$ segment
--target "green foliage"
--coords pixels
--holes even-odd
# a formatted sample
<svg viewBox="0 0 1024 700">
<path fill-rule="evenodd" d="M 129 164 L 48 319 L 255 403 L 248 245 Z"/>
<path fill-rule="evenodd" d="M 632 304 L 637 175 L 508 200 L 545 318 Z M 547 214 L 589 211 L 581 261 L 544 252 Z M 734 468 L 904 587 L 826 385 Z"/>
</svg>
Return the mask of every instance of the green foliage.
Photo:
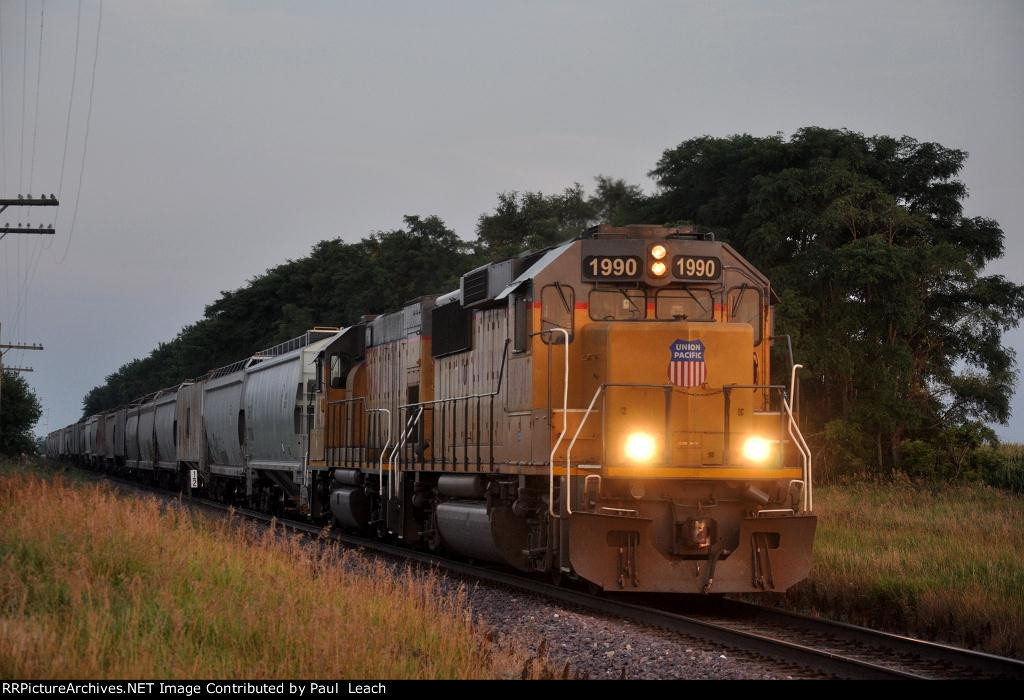
<svg viewBox="0 0 1024 700">
<path fill-rule="evenodd" d="M 942 453 L 932 443 L 919 439 L 911 439 L 900 444 L 898 457 L 903 470 L 910 476 L 933 479 L 937 477 L 943 469 Z"/>
<path fill-rule="evenodd" d="M 498 195 L 498 204 L 494 212 L 480 215 L 477 226 L 477 238 L 473 246 L 480 262 L 507 258 L 526 250 L 537 250 L 561 243 L 579 235 L 587 228 L 601 222 L 617 225 L 647 221 L 647 214 L 652 214 L 651 201 L 638 186 L 628 184 L 623 180 L 601 175 L 595 178 L 596 186 L 593 195 L 588 196 L 580 184 L 576 183 L 559 194 L 546 195 L 541 192 L 503 192 Z"/>
<path fill-rule="evenodd" d="M 812 370 L 804 378 L 802 410 L 818 451 L 850 470 L 903 468 L 901 457 L 909 456 L 917 469 L 929 459 L 917 444 L 902 449 L 905 441 L 922 440 L 944 452 L 942 463 L 956 475 L 964 470 L 964 460 L 980 443 L 966 435 L 949 436 L 948 431 L 983 421 L 1006 422 L 1015 378 L 1013 351 L 1002 345 L 1002 333 L 1017 324 L 1024 310 L 1024 288 L 999 276 L 984 276 L 983 266 L 1003 253 L 1003 232 L 992 219 L 964 217 L 961 209 L 967 188 L 957 178 L 968 154 L 911 138 L 871 137 L 844 130 L 805 128 L 791 137 L 697 137 L 665 152 L 651 174 L 662 188 L 655 205 L 662 220 L 690 219 L 732 244 L 770 277 L 782 300 L 777 308 L 777 333 L 792 335 L 799 357 Z"/>
<path fill-rule="evenodd" d="M 976 457 L 978 468 L 983 480 L 989 485 L 1014 491 L 1018 493 L 1024 493 L 1024 445 L 1018 444 L 1004 444 L 996 448 L 991 448 L 978 450 Z"/>
<path fill-rule="evenodd" d="M 17 373 L 4 371 L 0 383 L 0 454 L 12 456 L 22 453 L 32 454 L 36 453 L 36 440 L 31 431 L 42 414 L 40 403 L 26 380 Z"/>
<path fill-rule="evenodd" d="M 499 194 L 498 206 L 493 213 L 481 215 L 478 222 L 475 250 L 482 259 L 500 259 L 510 257 L 524 250 L 535 250 L 551 246 L 578 235 L 597 220 L 597 211 L 595 206 L 587 200 L 582 188 L 578 183 L 559 194 L 547 196 L 540 192 L 506 192 Z"/>
</svg>

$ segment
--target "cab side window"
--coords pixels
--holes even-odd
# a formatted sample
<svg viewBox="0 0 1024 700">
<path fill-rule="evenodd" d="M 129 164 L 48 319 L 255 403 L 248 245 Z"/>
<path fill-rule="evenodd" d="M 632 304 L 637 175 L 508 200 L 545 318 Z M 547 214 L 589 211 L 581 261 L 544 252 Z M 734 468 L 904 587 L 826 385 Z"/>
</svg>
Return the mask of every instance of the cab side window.
<svg viewBox="0 0 1024 700">
<path fill-rule="evenodd" d="M 338 354 L 332 354 L 330 357 L 330 369 L 331 367 L 330 384 L 330 388 L 344 388 L 345 378 L 343 375 L 342 357 Z"/>
<path fill-rule="evenodd" d="M 565 337 L 560 331 L 543 333 L 557 327 L 564 329 L 569 332 L 569 343 L 573 338 L 573 317 L 575 305 L 574 289 L 570 286 L 558 283 L 554 283 L 543 288 L 541 292 L 541 338 L 548 344 L 563 344 Z"/>
<path fill-rule="evenodd" d="M 763 310 L 762 298 L 760 290 L 744 285 L 730 290 L 727 297 L 727 303 L 729 322 L 734 323 L 746 323 L 752 326 L 754 345 L 758 346 L 762 342 L 763 328 L 762 308 Z"/>
</svg>

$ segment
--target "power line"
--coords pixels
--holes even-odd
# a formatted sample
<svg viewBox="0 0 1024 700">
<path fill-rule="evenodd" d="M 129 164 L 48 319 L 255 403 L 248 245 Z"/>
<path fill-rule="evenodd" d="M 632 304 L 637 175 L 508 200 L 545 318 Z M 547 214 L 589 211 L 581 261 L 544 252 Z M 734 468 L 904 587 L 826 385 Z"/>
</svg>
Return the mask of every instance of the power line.
<svg viewBox="0 0 1024 700">
<path fill-rule="evenodd" d="M 41 88 L 41 73 L 43 50 L 45 7 L 45 0 L 40 0 L 40 17 L 39 44 L 37 62 L 36 91 L 34 110 L 34 120 L 31 151 L 29 182 L 28 191 L 31 192 L 33 188 L 34 178 L 34 170 L 37 138 L 39 119 L 39 100 Z"/>
<path fill-rule="evenodd" d="M 0 2 L 0 180 L 3 191 L 7 190 L 6 173 L 6 119 L 6 113 L 4 104 L 3 73 L 3 50 L 5 43 L 2 39 L 2 31 L 5 25 L 2 20 L 2 10 L 3 6 Z"/>
<path fill-rule="evenodd" d="M 83 146 L 83 151 L 72 218 L 67 239 L 66 246 L 58 265 L 63 263 L 69 251 L 77 219 L 77 214 L 79 207 L 81 190 L 85 167 L 93 104 L 97 68 L 100 49 L 100 41 L 102 21 L 103 0 L 99 1 L 99 6 L 93 66 L 91 76 L 90 88 Z"/>
<path fill-rule="evenodd" d="M 78 0 L 78 8 L 75 35 L 75 46 L 72 75 L 72 81 L 68 105 L 65 130 L 65 138 L 60 173 L 58 183 L 58 196 L 62 195 L 62 191 L 68 147 L 71 119 L 72 107 L 76 84 L 77 76 L 77 66 L 79 53 L 82 0 Z"/>
<path fill-rule="evenodd" d="M 39 118 L 39 105 L 41 89 L 41 74 L 44 38 L 45 16 L 45 0 L 40 0 L 39 40 L 38 44 L 35 101 L 33 112 L 33 126 L 30 159 L 30 167 L 28 191 L 33 191 Z M 43 254 L 43 250 L 50 247 L 43 242 L 49 240 L 45 238 L 33 240 L 25 270 L 24 283 L 24 292 L 15 313 L 15 320 L 16 328 L 21 327 L 23 320 L 28 318 L 29 310 L 29 298 L 36 273 Z M 22 330 L 28 330 L 26 325 Z"/>
<path fill-rule="evenodd" d="M 28 45 L 28 0 L 24 0 L 23 5 L 23 64 L 22 87 L 22 100 L 20 144 L 19 155 L 19 190 L 24 190 L 24 170 L 23 166 L 24 156 L 26 111 L 27 107 L 27 67 Z"/>
</svg>

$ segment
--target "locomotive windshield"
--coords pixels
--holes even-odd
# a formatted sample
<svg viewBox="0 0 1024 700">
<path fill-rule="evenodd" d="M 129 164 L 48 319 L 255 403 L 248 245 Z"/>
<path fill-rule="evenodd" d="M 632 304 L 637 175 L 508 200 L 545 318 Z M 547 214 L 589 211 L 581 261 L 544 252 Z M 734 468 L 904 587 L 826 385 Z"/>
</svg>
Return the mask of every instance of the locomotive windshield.
<svg viewBox="0 0 1024 700">
<path fill-rule="evenodd" d="M 617 289 L 595 289 L 590 292 L 589 299 L 589 305 L 590 319 L 598 321 L 625 320 L 642 320 L 646 318 L 646 293 L 640 289 Z"/>
<path fill-rule="evenodd" d="M 573 312 L 575 304 L 574 288 L 557 282 L 543 288 L 541 294 L 541 331 L 548 331 L 554 328 L 561 328 L 569 331 L 570 342 L 572 338 L 573 322 Z M 563 334 L 556 332 L 551 333 L 543 333 L 541 337 L 545 342 L 553 344 L 560 344 L 564 342 L 565 338 Z"/>
<path fill-rule="evenodd" d="M 711 292 L 704 289 L 663 289 L 658 292 L 656 298 L 656 317 L 663 320 L 714 321 L 714 304 Z"/>
<path fill-rule="evenodd" d="M 740 287 L 729 290 L 728 298 L 729 320 L 735 323 L 747 323 L 751 325 L 754 331 L 754 346 L 758 345 L 761 341 L 762 322 L 761 318 L 762 306 L 760 290 L 744 284 Z"/>
</svg>

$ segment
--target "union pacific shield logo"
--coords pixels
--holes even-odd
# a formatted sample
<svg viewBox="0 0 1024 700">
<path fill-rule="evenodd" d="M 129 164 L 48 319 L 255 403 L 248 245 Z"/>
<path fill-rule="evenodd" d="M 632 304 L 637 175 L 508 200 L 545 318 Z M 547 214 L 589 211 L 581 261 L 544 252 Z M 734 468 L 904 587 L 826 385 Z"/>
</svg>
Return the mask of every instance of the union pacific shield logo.
<svg viewBox="0 0 1024 700">
<path fill-rule="evenodd" d="M 668 370 L 670 382 L 681 387 L 694 387 L 703 385 L 706 381 L 705 346 L 701 340 L 684 340 L 678 339 L 670 345 L 670 361 Z"/>
</svg>

